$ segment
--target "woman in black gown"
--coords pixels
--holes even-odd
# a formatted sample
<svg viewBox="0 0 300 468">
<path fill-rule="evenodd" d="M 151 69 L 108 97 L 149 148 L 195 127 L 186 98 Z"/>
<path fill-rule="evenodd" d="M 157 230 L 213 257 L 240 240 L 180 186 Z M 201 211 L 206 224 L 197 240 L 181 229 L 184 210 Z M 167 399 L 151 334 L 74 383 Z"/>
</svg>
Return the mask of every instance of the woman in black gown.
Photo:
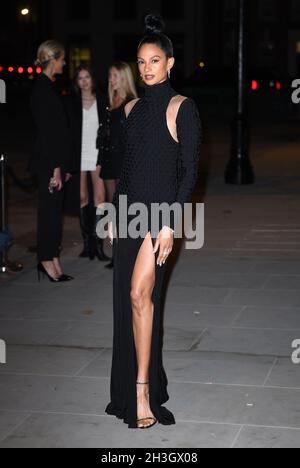
<svg viewBox="0 0 300 468">
<path fill-rule="evenodd" d="M 159 422 L 164 425 L 175 424 L 175 418 L 169 410 L 162 406 L 169 398 L 167 390 L 168 380 L 163 366 L 162 353 L 161 293 L 166 261 L 173 248 L 174 220 L 167 227 L 161 223 L 159 234 L 155 235 L 150 230 L 138 239 L 119 236 L 121 225 L 118 213 L 120 196 L 128 195 L 128 206 L 136 202 L 142 202 L 150 209 L 153 203 L 183 204 L 189 201 L 197 180 L 201 137 L 201 124 L 197 108 L 193 100 L 180 96 L 172 89 L 168 77 L 174 64 L 173 47 L 169 38 L 162 33 L 162 19 L 149 14 L 146 18 L 147 34 L 141 42 L 138 49 L 138 63 L 141 76 L 145 84 L 145 97 L 128 103 L 125 109 L 127 119 L 125 123 L 125 154 L 121 176 L 114 201 L 117 212 L 117 221 L 116 230 L 111 226 L 110 236 L 112 241 L 115 267 L 114 274 L 114 334 L 111 379 L 111 401 L 105 412 L 121 419 L 131 428 L 148 428 Z"/>
<path fill-rule="evenodd" d="M 109 81 L 108 94 L 106 100 L 106 107 L 100 119 L 97 145 L 99 150 L 98 164 L 101 166 L 100 176 L 104 181 L 107 197 L 107 202 L 112 203 L 119 180 L 123 160 L 122 131 L 125 116 L 124 109 L 125 105 L 130 101 L 137 98 L 137 94 L 132 73 L 129 65 L 124 62 L 114 62 L 109 69 Z"/>
</svg>

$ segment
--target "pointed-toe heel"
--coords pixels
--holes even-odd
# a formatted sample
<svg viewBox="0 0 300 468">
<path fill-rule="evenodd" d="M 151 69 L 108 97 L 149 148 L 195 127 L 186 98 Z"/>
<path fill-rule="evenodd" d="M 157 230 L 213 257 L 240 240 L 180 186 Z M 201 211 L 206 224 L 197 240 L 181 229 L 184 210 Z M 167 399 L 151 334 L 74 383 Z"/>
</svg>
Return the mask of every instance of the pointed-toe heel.
<svg viewBox="0 0 300 468">
<path fill-rule="evenodd" d="M 74 280 L 74 277 L 68 275 L 62 274 L 59 278 L 60 282 L 68 282 Z"/>
</svg>

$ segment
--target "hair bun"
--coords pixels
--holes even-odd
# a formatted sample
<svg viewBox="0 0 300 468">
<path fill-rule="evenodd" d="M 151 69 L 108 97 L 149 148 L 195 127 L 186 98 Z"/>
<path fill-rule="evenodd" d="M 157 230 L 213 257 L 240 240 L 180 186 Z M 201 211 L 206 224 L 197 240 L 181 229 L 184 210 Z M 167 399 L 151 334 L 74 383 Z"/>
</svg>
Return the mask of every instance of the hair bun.
<svg viewBox="0 0 300 468">
<path fill-rule="evenodd" d="M 149 33 L 161 33 L 164 31 L 165 25 L 163 20 L 161 16 L 160 15 L 148 14 L 145 18 L 145 22 L 146 32 Z"/>
</svg>

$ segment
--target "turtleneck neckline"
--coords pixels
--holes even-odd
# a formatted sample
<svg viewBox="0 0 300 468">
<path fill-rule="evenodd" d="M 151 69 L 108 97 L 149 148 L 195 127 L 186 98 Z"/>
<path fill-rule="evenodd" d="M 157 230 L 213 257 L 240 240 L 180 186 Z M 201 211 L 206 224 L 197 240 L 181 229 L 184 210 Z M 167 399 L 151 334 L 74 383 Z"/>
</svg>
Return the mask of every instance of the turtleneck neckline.
<svg viewBox="0 0 300 468">
<path fill-rule="evenodd" d="M 145 85 L 145 98 L 148 100 L 154 100 L 159 99 L 163 97 L 168 96 L 173 92 L 169 79 L 166 79 L 164 82 L 153 85 Z"/>
</svg>

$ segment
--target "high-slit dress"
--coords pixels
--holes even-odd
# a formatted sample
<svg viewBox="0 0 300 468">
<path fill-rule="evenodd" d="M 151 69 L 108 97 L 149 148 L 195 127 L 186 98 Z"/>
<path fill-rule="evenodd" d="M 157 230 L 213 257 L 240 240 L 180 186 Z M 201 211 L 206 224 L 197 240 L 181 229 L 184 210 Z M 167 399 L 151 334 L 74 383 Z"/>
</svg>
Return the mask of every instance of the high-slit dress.
<svg viewBox="0 0 300 468">
<path fill-rule="evenodd" d="M 137 428 L 137 398 L 136 385 L 138 369 L 134 336 L 131 297 L 131 280 L 138 254 L 148 232 L 150 231 L 154 248 L 158 232 L 151 232 L 151 222 L 149 213 L 149 229 L 136 239 L 119 237 L 120 221 L 118 214 L 119 200 L 120 195 L 128 195 L 128 205 L 137 202 L 143 202 L 148 208 L 150 213 L 151 203 L 179 203 L 183 206 L 190 198 L 197 181 L 201 139 L 201 123 L 197 107 L 194 101 L 188 98 L 181 103 L 177 117 L 177 132 L 179 143 L 171 136 L 167 123 L 167 110 L 172 98 L 177 95 L 168 81 L 152 86 L 146 86 L 144 97 L 135 104 L 124 125 L 125 144 L 125 153 L 121 176 L 114 200 L 117 211 L 116 237 L 113 243 L 114 273 L 113 286 L 113 308 L 114 314 L 112 367 L 111 371 L 110 392 L 111 401 L 105 410 L 107 414 L 116 416 L 131 428 Z M 152 297 L 154 308 L 150 363 L 149 368 L 149 396 L 151 410 L 158 422 L 164 425 L 176 424 L 172 413 L 162 405 L 169 400 L 167 375 L 163 366 L 162 345 L 163 330 L 161 304 L 161 295 L 166 264 L 161 267 L 155 263 L 155 284 Z M 169 227 L 176 230 L 178 220 L 171 216 Z M 160 221 L 159 229 L 166 225 Z M 134 218 L 128 215 L 128 223 Z"/>
</svg>

